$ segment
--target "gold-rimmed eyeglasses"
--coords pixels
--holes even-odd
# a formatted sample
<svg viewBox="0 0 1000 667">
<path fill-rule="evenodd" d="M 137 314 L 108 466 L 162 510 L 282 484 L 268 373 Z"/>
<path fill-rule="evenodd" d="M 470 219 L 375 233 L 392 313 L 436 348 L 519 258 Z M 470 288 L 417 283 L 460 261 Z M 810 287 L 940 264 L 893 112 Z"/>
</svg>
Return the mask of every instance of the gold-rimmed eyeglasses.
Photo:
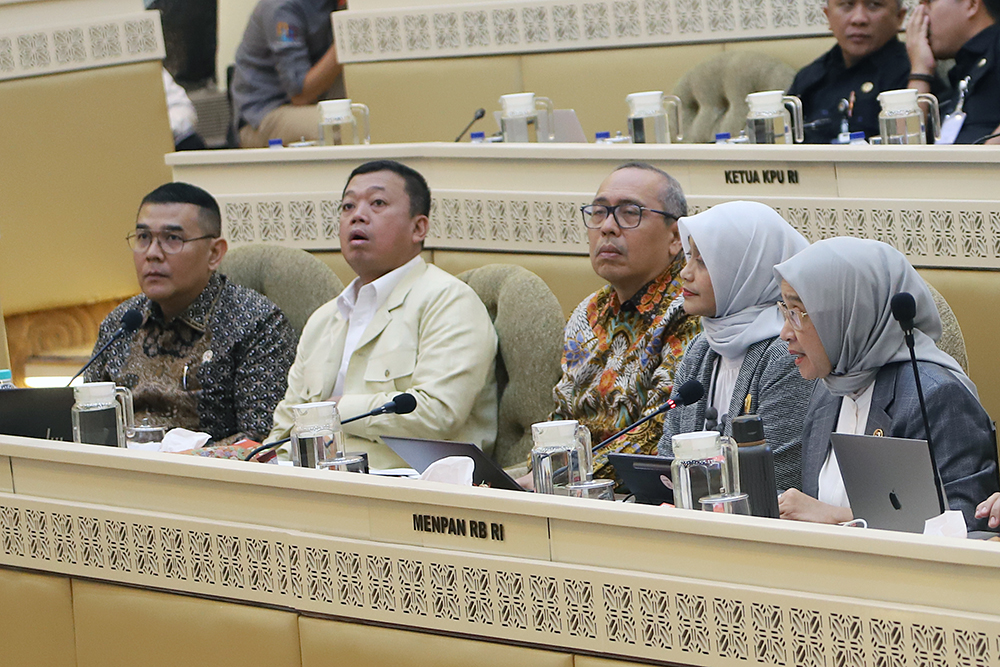
<svg viewBox="0 0 1000 667">
<path fill-rule="evenodd" d="M 789 308 L 785 302 L 781 300 L 777 301 L 777 305 L 784 318 L 791 326 L 795 331 L 803 331 L 803 322 L 805 318 L 808 318 L 808 313 L 803 311 Z"/>
</svg>

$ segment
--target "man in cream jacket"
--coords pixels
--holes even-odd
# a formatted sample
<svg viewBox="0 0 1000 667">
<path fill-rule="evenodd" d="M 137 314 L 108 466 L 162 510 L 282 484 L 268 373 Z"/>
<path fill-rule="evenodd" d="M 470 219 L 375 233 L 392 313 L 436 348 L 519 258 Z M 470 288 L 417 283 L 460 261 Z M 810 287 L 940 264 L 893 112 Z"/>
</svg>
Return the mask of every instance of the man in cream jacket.
<svg viewBox="0 0 1000 667">
<path fill-rule="evenodd" d="M 471 442 L 491 452 L 497 428 L 497 391 L 494 371 L 497 339 L 490 317 L 477 294 L 463 282 L 422 260 L 420 254 L 429 223 L 430 193 L 423 176 L 398 162 L 383 160 L 363 164 L 352 172 L 341 199 L 340 238 L 343 257 L 358 275 L 337 298 L 316 310 L 304 327 L 289 375 L 287 393 L 274 412 L 274 425 L 267 442 L 287 438 L 294 423 L 290 406 L 315 401 L 336 400 L 342 420 L 366 413 L 405 391 L 416 397 L 416 410 L 406 415 L 392 414 L 363 419 L 345 426 L 348 451 L 367 451 L 372 469 L 405 465 L 380 439 L 381 434 Z"/>
</svg>

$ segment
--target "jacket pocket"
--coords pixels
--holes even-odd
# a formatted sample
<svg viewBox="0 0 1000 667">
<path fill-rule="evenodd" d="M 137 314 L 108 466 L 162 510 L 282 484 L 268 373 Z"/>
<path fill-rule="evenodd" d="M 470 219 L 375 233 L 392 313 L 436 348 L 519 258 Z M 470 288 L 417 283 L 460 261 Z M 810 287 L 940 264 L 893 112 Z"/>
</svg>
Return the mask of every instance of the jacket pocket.
<svg viewBox="0 0 1000 667">
<path fill-rule="evenodd" d="M 398 348 L 372 357 L 367 364 L 364 376 L 364 381 L 373 383 L 388 382 L 412 375 L 415 367 L 417 350 L 411 347 L 409 348 Z"/>
</svg>

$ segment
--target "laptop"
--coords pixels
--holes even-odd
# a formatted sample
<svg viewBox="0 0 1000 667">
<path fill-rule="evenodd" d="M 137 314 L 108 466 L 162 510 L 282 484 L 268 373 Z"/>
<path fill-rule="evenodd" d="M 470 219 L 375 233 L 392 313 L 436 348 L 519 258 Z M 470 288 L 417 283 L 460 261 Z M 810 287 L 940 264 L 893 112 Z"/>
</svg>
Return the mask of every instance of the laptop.
<svg viewBox="0 0 1000 667">
<path fill-rule="evenodd" d="M 28 437 L 73 442 L 71 409 L 74 403 L 74 392 L 72 388 L 33 388 L 0 390 L 0 433 Z"/>
<path fill-rule="evenodd" d="M 477 486 L 485 486 L 502 489 L 523 491 L 523 488 L 479 448 L 473 444 L 456 442 L 387 436 L 380 436 L 384 443 L 409 465 L 420 473 L 437 460 L 452 456 L 463 456 L 471 458 L 475 464 L 473 475 L 473 484 Z"/>
<path fill-rule="evenodd" d="M 608 453 L 608 459 L 615 470 L 615 474 L 635 497 L 636 503 L 658 505 L 665 503 L 674 504 L 671 477 L 671 465 L 674 457 L 620 453 Z"/>
<path fill-rule="evenodd" d="M 831 439 L 854 517 L 866 520 L 868 527 L 907 532 L 922 533 L 927 519 L 940 515 L 949 506 L 944 490 L 936 480 L 935 465 L 926 441 L 888 437 L 833 433 Z"/>
</svg>

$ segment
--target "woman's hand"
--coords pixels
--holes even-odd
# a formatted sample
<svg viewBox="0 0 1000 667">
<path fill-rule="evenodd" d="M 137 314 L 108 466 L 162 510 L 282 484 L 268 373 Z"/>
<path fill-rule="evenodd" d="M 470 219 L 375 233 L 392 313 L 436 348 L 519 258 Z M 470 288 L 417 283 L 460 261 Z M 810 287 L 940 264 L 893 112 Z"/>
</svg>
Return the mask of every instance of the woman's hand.
<svg viewBox="0 0 1000 667">
<path fill-rule="evenodd" d="M 988 525 L 991 529 L 1000 526 L 1000 493 L 994 493 L 989 498 L 978 505 L 975 512 L 975 517 L 979 519 L 988 517 Z"/>
<path fill-rule="evenodd" d="M 853 520 L 853 514 L 849 508 L 837 507 L 822 502 L 796 489 L 792 488 L 779 495 L 778 499 L 780 518 L 785 519 L 818 523 L 835 524 Z"/>
</svg>

